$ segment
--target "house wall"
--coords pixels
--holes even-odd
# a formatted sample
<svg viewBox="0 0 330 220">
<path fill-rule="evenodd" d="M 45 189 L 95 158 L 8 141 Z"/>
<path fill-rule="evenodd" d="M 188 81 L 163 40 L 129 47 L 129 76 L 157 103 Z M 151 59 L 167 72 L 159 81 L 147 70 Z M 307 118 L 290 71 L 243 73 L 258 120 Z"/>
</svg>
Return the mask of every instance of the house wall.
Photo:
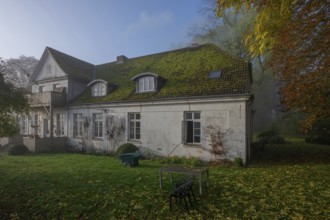
<svg viewBox="0 0 330 220">
<path fill-rule="evenodd" d="M 60 87 L 66 88 L 67 94 L 67 101 L 70 101 L 75 98 L 79 95 L 86 89 L 87 85 L 87 83 L 82 82 L 72 79 L 68 80 L 67 74 L 65 73 L 57 63 L 53 57 L 49 54 L 46 59 L 38 75 L 34 81 L 34 85 L 32 85 L 32 93 L 40 93 L 39 88 L 40 86 L 44 86 L 44 92 L 50 91 L 54 91 L 54 85 L 58 83 Z"/>
<path fill-rule="evenodd" d="M 66 79 L 61 79 L 63 80 L 56 79 L 58 80 L 51 80 L 44 82 L 38 82 L 38 84 L 36 84 L 32 85 L 32 93 L 39 93 L 39 88 L 40 86 L 44 86 L 44 92 L 50 91 L 54 91 L 54 85 L 59 83 L 60 87 L 66 88 L 67 91 L 68 85 L 68 80 Z"/>
<path fill-rule="evenodd" d="M 53 79 L 55 80 L 50 80 L 38 82 L 36 84 L 32 85 L 32 93 L 39 93 L 39 88 L 40 86 L 44 86 L 44 92 L 50 91 L 54 91 L 54 86 L 55 84 L 59 84 L 60 87 L 66 88 L 67 94 L 67 101 L 70 101 L 75 98 L 83 92 L 87 87 L 86 83 L 84 83 L 72 80 L 64 79 Z"/>
<path fill-rule="evenodd" d="M 38 81 L 42 80 L 51 79 L 55 78 L 62 77 L 66 76 L 66 74 L 60 67 L 52 56 L 52 55 L 49 54 L 46 59 L 37 77 L 34 81 Z"/>
<path fill-rule="evenodd" d="M 131 142 L 140 147 L 144 154 L 154 154 L 162 156 L 175 156 L 198 157 L 205 161 L 213 160 L 214 156 L 210 152 L 210 130 L 208 126 L 212 126 L 224 133 L 224 142 L 228 151 L 227 155 L 230 160 L 240 156 L 246 163 L 248 138 L 246 121 L 247 117 L 247 98 L 220 99 L 207 99 L 158 102 L 123 104 L 112 105 L 82 106 L 78 108 L 73 107 L 69 109 L 68 133 L 69 137 L 69 141 L 71 145 L 79 147 L 86 143 L 97 150 L 102 151 L 111 149 L 111 140 L 104 134 L 102 139 L 92 139 L 92 122 L 90 124 L 88 128 L 88 133 L 84 139 L 73 137 L 73 113 L 81 113 L 92 121 L 92 116 L 93 113 L 102 113 L 103 117 L 103 126 L 106 122 L 106 116 L 112 115 L 125 119 L 125 130 L 123 139 L 117 143 L 116 147 L 125 142 Z M 202 132 L 201 143 L 197 145 L 189 145 L 183 144 L 182 138 L 183 132 L 182 125 L 185 111 L 201 111 L 201 116 Z M 132 141 L 128 140 L 128 113 L 135 113 L 141 113 L 141 137 L 140 141 Z"/>
</svg>

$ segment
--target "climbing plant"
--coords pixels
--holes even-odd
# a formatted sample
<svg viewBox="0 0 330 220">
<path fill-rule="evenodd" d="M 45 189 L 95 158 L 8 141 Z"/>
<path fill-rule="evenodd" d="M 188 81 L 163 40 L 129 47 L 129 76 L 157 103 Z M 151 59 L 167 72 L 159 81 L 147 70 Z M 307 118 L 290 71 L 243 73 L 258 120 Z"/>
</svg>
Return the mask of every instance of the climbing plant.
<svg viewBox="0 0 330 220">
<path fill-rule="evenodd" d="M 216 126 L 211 125 L 207 126 L 206 130 L 209 135 L 210 139 L 209 146 L 211 147 L 210 152 L 213 156 L 214 158 L 213 162 L 216 164 L 218 164 L 222 162 L 227 162 L 228 160 L 227 154 L 228 150 L 226 144 L 225 144 L 227 141 L 225 137 L 228 132 L 228 130 L 227 130 L 224 132 L 221 131 L 221 127 L 220 126 Z"/>
<path fill-rule="evenodd" d="M 109 147 L 108 151 L 111 153 L 116 151 L 116 147 L 122 142 L 124 141 L 125 125 L 125 120 L 124 118 L 113 115 L 107 115 L 106 118 L 105 130 L 109 143 L 108 147 Z"/>
<path fill-rule="evenodd" d="M 86 119 L 84 119 L 82 135 L 81 134 L 82 144 L 82 152 L 92 153 L 94 150 L 94 146 L 91 140 L 91 132 L 90 134 L 89 129 L 91 122 L 91 117 L 86 115 L 86 116 L 83 117 Z"/>
</svg>

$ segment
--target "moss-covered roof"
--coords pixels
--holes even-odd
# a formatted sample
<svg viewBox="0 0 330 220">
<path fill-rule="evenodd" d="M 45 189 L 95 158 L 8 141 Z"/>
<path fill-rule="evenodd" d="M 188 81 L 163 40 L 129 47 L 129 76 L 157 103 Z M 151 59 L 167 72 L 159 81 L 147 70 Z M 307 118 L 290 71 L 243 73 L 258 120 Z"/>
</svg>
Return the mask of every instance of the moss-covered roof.
<svg viewBox="0 0 330 220">
<path fill-rule="evenodd" d="M 150 100 L 157 100 L 167 98 L 206 96 L 227 95 L 246 94 L 250 94 L 250 74 L 249 65 L 246 61 L 234 58 L 213 44 L 205 44 L 207 45 L 196 46 L 155 54 L 129 59 L 126 60 L 122 63 L 112 62 L 96 66 L 96 73 L 95 78 L 103 79 L 112 84 L 116 85 L 116 89 L 104 97 L 92 97 L 90 87 L 71 104 L 104 102 Z M 135 76 L 145 72 L 151 72 L 156 74 L 165 80 L 165 84 L 155 92 L 143 93 L 135 93 L 136 85 L 132 78 Z M 209 79 L 210 71 L 221 70 L 221 78 Z"/>
</svg>

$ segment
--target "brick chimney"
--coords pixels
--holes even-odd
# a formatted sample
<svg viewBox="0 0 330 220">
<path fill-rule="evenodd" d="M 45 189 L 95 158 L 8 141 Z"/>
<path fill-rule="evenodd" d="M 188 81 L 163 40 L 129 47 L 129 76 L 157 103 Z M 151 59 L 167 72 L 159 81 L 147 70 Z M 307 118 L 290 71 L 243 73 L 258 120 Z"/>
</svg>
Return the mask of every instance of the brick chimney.
<svg viewBox="0 0 330 220">
<path fill-rule="evenodd" d="M 128 58 L 126 56 L 122 55 L 119 56 L 118 55 L 116 60 L 118 64 L 123 63 L 124 63 L 124 60 L 125 62 Z"/>
</svg>

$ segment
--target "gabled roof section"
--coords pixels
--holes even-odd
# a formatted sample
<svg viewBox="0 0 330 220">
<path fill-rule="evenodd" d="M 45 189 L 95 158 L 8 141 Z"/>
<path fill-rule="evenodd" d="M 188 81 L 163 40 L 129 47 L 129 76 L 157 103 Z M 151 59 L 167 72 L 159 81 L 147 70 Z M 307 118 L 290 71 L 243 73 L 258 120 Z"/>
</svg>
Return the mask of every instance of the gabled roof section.
<svg viewBox="0 0 330 220">
<path fill-rule="evenodd" d="M 211 43 L 203 45 L 191 47 L 128 59 L 123 63 L 112 62 L 96 66 L 96 78 L 104 80 L 117 86 L 117 89 L 104 97 L 96 98 L 90 96 L 90 91 L 84 92 L 73 104 L 87 103 L 110 102 L 142 101 L 153 100 L 158 100 L 172 98 L 215 96 L 248 95 L 251 93 L 251 85 L 249 64 L 247 61 L 235 58 Z M 160 90 L 154 93 L 135 93 L 136 83 L 131 80 L 146 73 L 155 73 L 161 78 L 166 80 Z M 209 79 L 210 71 L 221 70 L 221 77 L 216 79 Z"/>
<path fill-rule="evenodd" d="M 87 82 L 91 81 L 91 78 L 92 80 L 95 69 L 95 65 L 89 63 L 71 56 L 61 52 L 49 47 L 46 47 L 40 60 L 38 63 L 36 68 L 34 72 L 31 76 L 31 80 L 35 79 L 39 73 L 44 63 L 47 58 L 47 56 L 52 55 L 53 57 L 61 68 L 68 76 L 70 78 L 72 78 Z"/>
</svg>

